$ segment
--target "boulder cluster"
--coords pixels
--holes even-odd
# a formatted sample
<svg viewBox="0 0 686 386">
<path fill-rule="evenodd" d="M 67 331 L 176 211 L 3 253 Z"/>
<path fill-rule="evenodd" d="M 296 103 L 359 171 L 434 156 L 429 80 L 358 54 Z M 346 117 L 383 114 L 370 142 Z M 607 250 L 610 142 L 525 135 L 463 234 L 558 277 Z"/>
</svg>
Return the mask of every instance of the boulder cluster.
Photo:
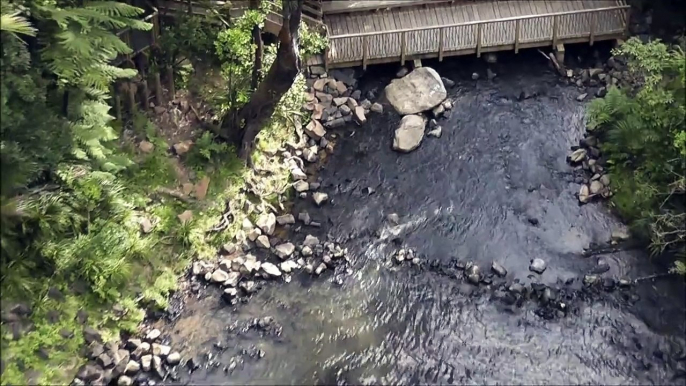
<svg viewBox="0 0 686 386">
<path fill-rule="evenodd" d="M 427 67 L 421 67 L 410 72 L 401 70 L 398 74 L 399 78 L 392 81 L 385 89 L 386 98 L 398 113 L 403 116 L 394 136 L 393 145 L 394 150 L 405 153 L 413 151 L 419 147 L 425 135 L 439 138 L 442 134 L 442 128 L 437 121 L 453 108 L 452 102 L 447 97 L 446 85 L 452 88 L 456 83 L 446 78 L 441 78 L 434 69 Z"/>
<path fill-rule="evenodd" d="M 606 168 L 606 161 L 602 155 L 600 144 L 594 127 L 589 126 L 583 138 L 579 141 L 578 146 L 573 146 L 566 160 L 579 172 L 574 180 L 581 185 L 577 196 L 580 203 L 585 204 L 597 198 L 608 198 L 612 196 L 612 192 L 610 184 L 611 180 Z M 611 57 L 604 66 L 599 63 L 596 68 L 574 70 L 570 69 L 566 71 L 568 82 L 574 84 L 584 92 L 577 97 L 577 101 L 584 101 L 588 95 L 587 88 L 595 88 L 595 97 L 602 98 L 607 94 L 607 88 L 611 86 L 622 87 L 631 87 L 633 80 L 630 74 L 626 69 L 626 63 L 622 57 Z"/>
<path fill-rule="evenodd" d="M 601 98 L 605 96 L 610 86 L 623 87 L 630 87 L 634 80 L 627 68 L 625 58 L 615 56 L 610 58 L 605 64 L 598 62 L 595 67 L 589 68 L 569 69 L 565 70 L 566 80 L 568 84 L 577 86 L 581 93 L 576 97 L 579 102 L 586 100 L 589 94 L 594 95 Z"/>
<path fill-rule="evenodd" d="M 353 70 L 333 70 L 330 74 L 320 71 L 311 72 L 307 82 L 308 88 L 303 109 L 311 114 L 310 121 L 304 131 L 315 141 L 320 141 L 326 133 L 326 129 L 341 128 L 352 121 L 362 126 L 367 120 L 367 116 L 370 112 L 383 113 L 383 105 L 373 102 L 376 98 L 376 94 L 373 90 L 368 92 L 363 96 L 361 90 L 356 89 L 357 81 Z"/>
<path fill-rule="evenodd" d="M 253 239 L 257 247 L 269 251 L 268 257 L 261 259 L 243 249 L 239 251 L 235 245 L 228 244 L 223 247 L 220 255 L 216 262 L 200 261 L 194 262 L 192 266 L 192 275 L 205 281 L 223 287 L 223 298 L 230 304 L 235 304 L 242 298 L 246 299 L 250 295 L 258 290 L 260 280 L 273 280 L 282 278 L 287 282 L 291 280 L 290 274 L 298 270 L 303 270 L 310 274 L 321 275 L 325 270 L 333 268 L 346 260 L 347 250 L 332 242 L 322 242 L 315 236 L 309 235 L 297 246 L 291 242 L 283 241 L 268 236 L 273 235 L 277 222 L 276 217 L 271 214 L 262 216 L 256 227 L 246 220 L 243 225 L 249 239 Z M 296 220 L 292 215 L 279 216 L 280 224 L 294 224 Z M 299 221 L 303 221 L 303 216 L 299 216 Z"/>
<path fill-rule="evenodd" d="M 177 367 L 181 362 L 182 358 L 180 352 L 172 350 L 171 346 L 164 344 L 160 341 L 161 333 L 159 329 L 151 329 L 139 338 L 130 338 L 122 342 L 112 341 L 103 344 L 101 335 L 95 331 L 84 335 L 87 345 L 87 356 L 91 361 L 79 369 L 72 385 L 106 385 L 114 383 L 119 386 L 142 385 L 154 385 L 156 380 L 165 380 L 169 374 L 173 379 L 177 377 Z"/>
</svg>

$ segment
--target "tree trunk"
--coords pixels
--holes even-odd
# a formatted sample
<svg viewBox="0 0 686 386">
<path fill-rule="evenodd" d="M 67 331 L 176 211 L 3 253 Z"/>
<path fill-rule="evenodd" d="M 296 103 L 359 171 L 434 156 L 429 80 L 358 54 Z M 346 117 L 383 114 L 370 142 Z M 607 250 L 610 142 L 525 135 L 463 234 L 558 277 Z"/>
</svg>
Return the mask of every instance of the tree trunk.
<svg viewBox="0 0 686 386">
<path fill-rule="evenodd" d="M 239 111 L 237 121 L 240 127 L 231 138 L 240 138 L 239 156 L 247 161 L 251 154 L 256 136 L 274 113 L 276 106 L 283 96 L 291 87 L 300 70 L 300 60 L 298 51 L 299 39 L 299 27 L 301 19 L 303 0 L 294 0 L 292 1 L 283 1 L 283 23 L 279 35 L 279 45 L 276 58 L 265 78 L 251 96 L 250 101 Z"/>
<path fill-rule="evenodd" d="M 260 78 L 260 74 L 262 70 L 263 64 L 263 44 L 260 27 L 257 25 L 253 27 L 252 35 L 253 33 L 253 40 L 256 46 L 254 57 L 254 63 L 251 80 L 251 90 L 255 90 L 259 84 Z M 255 10 L 259 8 L 260 0 L 250 0 L 250 8 Z"/>
</svg>

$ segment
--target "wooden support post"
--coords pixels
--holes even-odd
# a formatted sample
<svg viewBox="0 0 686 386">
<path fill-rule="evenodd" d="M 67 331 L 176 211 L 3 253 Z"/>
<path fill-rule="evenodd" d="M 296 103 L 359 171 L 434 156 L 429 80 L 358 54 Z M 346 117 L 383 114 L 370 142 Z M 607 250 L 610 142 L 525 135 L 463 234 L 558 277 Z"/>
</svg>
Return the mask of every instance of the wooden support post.
<svg viewBox="0 0 686 386">
<path fill-rule="evenodd" d="M 521 19 L 517 19 L 515 25 L 515 53 L 518 53 L 519 51 L 519 43 L 520 35 L 521 23 Z"/>
<path fill-rule="evenodd" d="M 414 59 L 413 62 L 413 69 L 421 68 L 422 66 L 421 59 Z"/>
<path fill-rule="evenodd" d="M 136 85 L 132 82 L 128 82 L 126 83 L 127 95 L 127 107 L 130 114 L 134 114 L 136 111 L 136 100 L 135 96 L 136 92 Z"/>
<path fill-rule="evenodd" d="M 149 99 L 149 92 L 148 83 L 146 79 L 142 79 L 140 82 L 140 88 L 139 93 L 141 101 L 141 106 L 143 111 L 146 111 L 149 107 L 148 101 Z"/>
<path fill-rule="evenodd" d="M 401 65 L 402 67 L 405 63 L 405 59 L 406 43 L 406 34 L 407 33 L 403 32 L 401 34 Z"/>
<path fill-rule="evenodd" d="M 152 45 L 154 45 L 157 43 L 157 39 L 159 34 L 159 27 L 158 22 L 159 24 L 158 18 L 156 13 L 152 18 L 152 29 L 151 33 L 152 39 Z"/>
<path fill-rule="evenodd" d="M 167 73 L 168 91 L 170 99 L 174 99 L 175 97 L 174 73 L 172 66 L 168 66 L 166 69 Z"/>
<path fill-rule="evenodd" d="M 325 70 L 328 74 L 329 70 L 329 57 L 330 49 L 328 45 L 324 51 L 323 55 L 324 65 Z M 329 42 L 329 46 L 331 44 L 331 42 Z"/>
<path fill-rule="evenodd" d="M 444 43 L 444 28 L 440 28 L 439 31 L 439 42 L 438 57 L 440 63 L 443 59 Z"/>
<path fill-rule="evenodd" d="M 482 36 L 482 30 L 483 24 L 481 23 L 477 25 L 477 42 L 476 53 L 477 57 L 480 57 L 481 56 Z"/>
<path fill-rule="evenodd" d="M 553 24 L 552 39 L 552 43 L 553 47 L 556 47 L 558 43 L 557 44 L 558 38 L 558 31 L 559 19 L 558 15 L 554 15 L 553 18 Z"/>
<path fill-rule="evenodd" d="M 565 50 L 564 44 L 557 44 L 555 48 L 555 56 L 558 63 L 562 66 L 564 66 Z"/>
<path fill-rule="evenodd" d="M 114 115 L 116 119 L 116 120 L 121 121 L 122 119 L 122 110 L 119 84 L 115 83 L 112 87 L 113 103 Z"/>
<path fill-rule="evenodd" d="M 164 101 L 163 92 L 162 88 L 161 83 L 160 75 L 158 71 L 155 71 L 152 75 L 153 83 L 155 91 L 155 95 L 156 105 L 160 106 L 164 105 Z"/>
<path fill-rule="evenodd" d="M 595 36 L 596 13 L 594 12 L 591 13 L 590 32 L 590 39 L 589 43 L 591 46 L 594 44 Z"/>
<path fill-rule="evenodd" d="M 366 70 L 367 66 L 368 54 L 368 42 L 367 35 L 362 36 L 362 40 L 363 58 L 362 57 L 363 64 L 363 70 Z"/>
</svg>

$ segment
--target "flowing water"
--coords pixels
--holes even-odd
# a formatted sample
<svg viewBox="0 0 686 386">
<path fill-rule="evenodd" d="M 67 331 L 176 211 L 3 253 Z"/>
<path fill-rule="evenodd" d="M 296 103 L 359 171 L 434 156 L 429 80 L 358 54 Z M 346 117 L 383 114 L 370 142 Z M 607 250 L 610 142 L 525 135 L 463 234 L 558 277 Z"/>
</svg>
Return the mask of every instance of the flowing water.
<svg viewBox="0 0 686 386">
<path fill-rule="evenodd" d="M 304 229 L 293 236 L 300 241 L 307 233 L 339 239 L 350 252 L 351 264 L 312 280 L 307 274 L 296 275 L 291 283 L 275 282 L 266 285 L 246 303 L 230 308 L 219 299 L 219 290 L 209 289 L 211 296 L 189 301 L 181 317 L 170 326 L 174 344 L 183 346 L 189 356 L 212 352 L 211 365 L 180 375 L 179 384 L 376 384 L 407 383 L 476 384 L 685 384 L 684 285 L 678 278 L 643 282 L 632 288 L 608 292 L 583 290 L 579 278 L 602 264 L 611 266 L 603 276 L 639 277 L 659 270 L 637 249 L 584 258 L 582 252 L 590 243 L 607 241 L 612 231 L 621 226 L 601 202 L 579 207 L 574 194 L 579 188 L 564 157 L 583 135 L 585 106 L 575 100 L 580 90 L 562 85 L 537 54 L 501 61 L 496 81 L 470 80 L 473 69 L 484 70 L 482 61 L 461 59 L 434 66 L 441 74 L 458 82 L 449 92 L 456 106 L 450 118 L 442 121 L 442 138 L 425 138 L 419 150 L 401 156 L 389 148 L 399 118 L 388 105 L 383 115 L 373 115 L 365 126 L 344 129 L 335 153 L 320 172 L 323 190 L 329 193 L 332 201 L 320 210 L 297 201 L 296 210 L 306 210 L 324 226 L 320 229 Z M 567 294 L 568 313 L 550 318 L 538 317 L 536 302 L 502 303 L 495 286 L 472 286 L 457 278 L 450 269 L 453 260 L 474 261 L 486 272 L 494 259 L 509 270 L 508 279 L 547 284 Z M 389 264 L 389 254 L 401 244 L 415 249 L 425 261 L 446 269 Z M 387 84 L 389 71 L 382 68 L 360 80 L 366 89 Z M 541 275 L 533 275 L 527 268 L 533 257 L 545 259 L 549 268 Z M 255 327 L 252 319 L 272 316 L 275 323 L 265 328 Z M 400 225 L 394 228 L 383 219 L 393 212 L 400 214 Z M 534 98 L 518 100 L 521 91 L 540 94 Z"/>
</svg>

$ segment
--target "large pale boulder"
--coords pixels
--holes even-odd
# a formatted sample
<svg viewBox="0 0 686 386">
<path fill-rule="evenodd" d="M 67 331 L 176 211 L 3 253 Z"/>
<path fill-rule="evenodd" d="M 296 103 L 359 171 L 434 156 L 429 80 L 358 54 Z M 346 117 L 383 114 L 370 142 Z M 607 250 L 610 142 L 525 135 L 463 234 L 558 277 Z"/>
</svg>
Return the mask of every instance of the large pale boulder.
<svg viewBox="0 0 686 386">
<path fill-rule="evenodd" d="M 402 152 L 409 152 L 416 149 L 420 144 L 424 136 L 424 132 L 426 123 L 426 119 L 418 115 L 408 115 L 403 117 L 398 128 L 396 129 L 393 144 L 393 149 Z"/>
<path fill-rule="evenodd" d="M 427 67 L 420 67 L 402 78 L 394 80 L 385 88 L 386 97 L 395 109 L 402 115 L 406 115 L 415 114 L 432 109 L 438 105 L 446 99 L 447 93 L 442 80 L 439 75 L 434 69 Z"/>
</svg>

